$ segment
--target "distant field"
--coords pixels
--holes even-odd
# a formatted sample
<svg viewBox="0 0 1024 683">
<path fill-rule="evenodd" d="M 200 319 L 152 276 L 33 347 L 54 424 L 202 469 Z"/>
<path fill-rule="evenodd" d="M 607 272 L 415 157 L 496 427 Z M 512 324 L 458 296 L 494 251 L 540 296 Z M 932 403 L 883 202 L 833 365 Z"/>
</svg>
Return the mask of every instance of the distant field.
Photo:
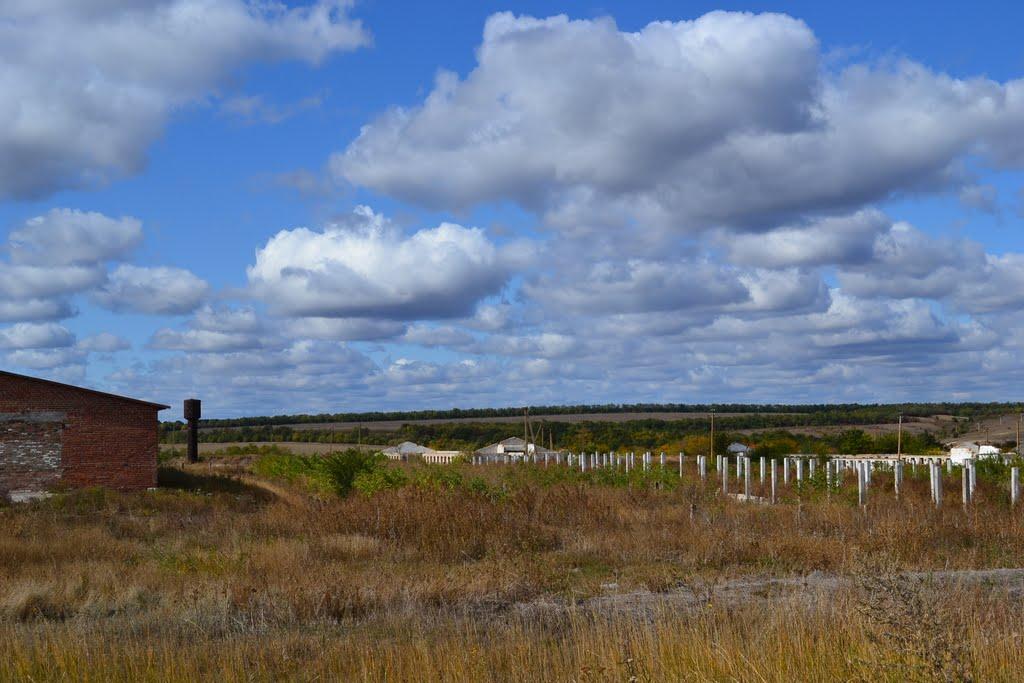
<svg viewBox="0 0 1024 683">
<path fill-rule="evenodd" d="M 486 424 L 523 424 L 523 416 L 503 416 L 499 417 L 482 417 L 368 421 L 364 422 L 350 421 L 281 424 L 276 426 L 291 428 L 296 431 L 342 431 L 360 428 L 377 432 L 395 432 L 405 425 Z M 530 419 L 534 425 L 545 422 L 569 423 L 600 422 L 622 423 L 631 421 L 650 420 L 669 421 L 710 419 L 710 412 L 620 412 L 616 413 L 581 413 L 535 416 Z M 873 435 L 895 432 L 899 428 L 896 422 L 863 425 L 839 425 L 772 427 L 729 430 L 739 433 L 754 434 L 783 428 L 794 433 L 818 436 L 837 433 L 851 429 L 861 429 Z M 906 433 L 941 432 L 949 429 L 955 418 L 948 415 L 928 416 L 905 420 L 903 427 Z M 728 412 L 715 412 L 716 418 L 745 417 L 752 413 Z M 795 412 L 766 412 L 761 415 L 800 415 Z M 1008 418 L 993 418 L 992 424 L 1009 423 Z M 240 429 L 240 427 L 204 428 L 200 431 L 212 429 Z M 1003 429 L 1000 434 L 1008 435 L 1008 429 Z"/>
<path fill-rule="evenodd" d="M 794 434 L 803 434 L 818 437 L 841 433 L 848 430 L 854 429 L 863 431 L 874 436 L 897 432 L 900 426 L 897 422 L 860 425 L 825 425 L 784 427 L 785 430 Z M 951 428 L 953 419 L 948 416 L 932 416 L 928 417 L 919 417 L 903 422 L 903 433 L 928 433 L 939 434 Z M 779 429 L 775 427 L 770 428 L 740 429 L 731 431 L 751 435 Z"/>
<path fill-rule="evenodd" d="M 282 425 L 297 430 L 335 431 L 355 429 L 359 427 L 374 431 L 396 431 L 406 424 L 425 425 L 471 423 L 504 424 L 523 424 L 523 416 L 504 416 L 500 417 L 481 417 L 378 421 L 358 422 L 354 421 L 340 422 L 286 424 Z M 670 421 L 679 420 L 710 419 L 710 413 L 704 412 L 622 412 L 618 413 L 596 413 L 531 416 L 531 422 L 535 424 L 545 422 L 579 423 L 584 422 L 622 422 L 642 420 L 659 420 Z M 715 412 L 716 417 L 746 416 L 751 413 Z M 779 412 L 772 415 L 791 415 L 797 413 L 787 413 Z"/>
<path fill-rule="evenodd" d="M 335 443 L 326 444 L 299 442 L 229 442 L 227 443 L 199 443 L 199 451 L 201 455 L 228 449 L 232 447 L 261 446 L 271 445 L 288 450 L 294 453 L 305 455 L 336 452 L 354 448 L 374 451 L 384 449 L 385 445 L 375 444 L 357 444 Z M 177 444 L 172 448 L 184 449 L 183 445 Z"/>
</svg>

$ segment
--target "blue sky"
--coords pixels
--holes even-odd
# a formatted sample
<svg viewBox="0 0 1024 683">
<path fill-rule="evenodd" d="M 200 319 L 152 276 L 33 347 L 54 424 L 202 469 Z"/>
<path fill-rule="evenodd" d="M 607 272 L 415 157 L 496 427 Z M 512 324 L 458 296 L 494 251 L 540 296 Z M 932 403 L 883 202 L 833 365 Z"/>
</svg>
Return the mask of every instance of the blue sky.
<svg viewBox="0 0 1024 683">
<path fill-rule="evenodd" d="M 631 401 L 813 402 L 1019 399 L 1018 341 L 1023 324 L 1024 52 L 1016 35 L 1024 10 L 1014 3 L 452 3 L 312 2 L 273 6 L 234 0 L 112 0 L 92 7 L 52 0 L 13 3 L 0 12 L 0 200 L 0 310 L 0 367 L 178 404 L 188 394 L 203 397 L 210 415 Z"/>
</svg>

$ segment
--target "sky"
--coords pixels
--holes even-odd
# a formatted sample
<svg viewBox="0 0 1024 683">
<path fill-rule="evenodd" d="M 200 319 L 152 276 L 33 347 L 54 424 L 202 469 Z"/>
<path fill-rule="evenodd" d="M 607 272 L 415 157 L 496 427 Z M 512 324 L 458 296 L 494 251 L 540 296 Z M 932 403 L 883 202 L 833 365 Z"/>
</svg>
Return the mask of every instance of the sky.
<svg viewBox="0 0 1024 683">
<path fill-rule="evenodd" d="M 0 368 L 171 404 L 163 419 L 179 416 L 182 398 L 201 397 L 206 416 L 592 403 L 679 402 L 788 403 L 1021 400 L 1024 321 L 1024 50 L 1018 35 L 1024 12 L 1020 3 L 470 2 L 170 0 L 0 0 Z"/>
</svg>

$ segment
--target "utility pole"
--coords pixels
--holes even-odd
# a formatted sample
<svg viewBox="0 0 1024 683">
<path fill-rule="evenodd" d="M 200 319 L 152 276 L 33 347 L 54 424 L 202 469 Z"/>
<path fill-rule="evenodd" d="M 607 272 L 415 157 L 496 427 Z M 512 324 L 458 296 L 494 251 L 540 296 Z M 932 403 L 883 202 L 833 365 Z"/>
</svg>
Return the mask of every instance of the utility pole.
<svg viewBox="0 0 1024 683">
<path fill-rule="evenodd" d="M 711 420 L 710 425 L 711 432 L 710 437 L 710 458 L 713 459 L 714 457 L 714 437 L 715 433 L 714 426 L 714 420 L 715 410 L 712 406 L 711 411 L 710 420 Z"/>
<path fill-rule="evenodd" d="M 897 458 L 901 457 L 902 429 L 902 420 L 903 416 L 902 413 L 899 414 L 898 431 Z"/>
</svg>

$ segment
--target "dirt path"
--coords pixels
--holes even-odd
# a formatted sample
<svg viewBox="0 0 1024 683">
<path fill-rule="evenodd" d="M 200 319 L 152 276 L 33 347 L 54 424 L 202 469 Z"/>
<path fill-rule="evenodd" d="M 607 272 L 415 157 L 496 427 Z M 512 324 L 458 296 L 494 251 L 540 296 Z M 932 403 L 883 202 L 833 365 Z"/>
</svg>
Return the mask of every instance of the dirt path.
<svg viewBox="0 0 1024 683">
<path fill-rule="evenodd" d="M 197 478 L 195 484 L 201 485 L 203 479 L 228 481 L 240 484 L 251 489 L 256 489 L 267 497 L 284 502 L 293 507 L 307 507 L 311 503 L 311 499 L 286 487 L 267 480 L 243 472 L 233 471 L 220 467 L 215 463 L 178 463 L 175 467 L 181 471 Z"/>
<path fill-rule="evenodd" d="M 780 601 L 796 597 L 812 601 L 844 588 L 852 586 L 854 581 L 852 576 L 822 572 L 813 572 L 805 575 L 785 577 L 752 576 L 718 581 L 697 581 L 663 593 L 640 591 L 618 593 L 616 584 L 605 585 L 608 595 L 589 598 L 575 603 L 564 600 L 544 598 L 516 605 L 513 610 L 525 615 L 574 609 L 598 613 L 632 613 L 638 615 L 650 615 L 666 609 L 686 609 L 709 603 L 722 604 L 738 604 L 757 600 Z M 945 570 L 930 572 L 901 572 L 901 577 L 930 581 L 950 587 L 976 587 L 1002 590 L 1014 598 L 1024 598 L 1024 568 L 1002 568 L 981 570 Z"/>
</svg>

